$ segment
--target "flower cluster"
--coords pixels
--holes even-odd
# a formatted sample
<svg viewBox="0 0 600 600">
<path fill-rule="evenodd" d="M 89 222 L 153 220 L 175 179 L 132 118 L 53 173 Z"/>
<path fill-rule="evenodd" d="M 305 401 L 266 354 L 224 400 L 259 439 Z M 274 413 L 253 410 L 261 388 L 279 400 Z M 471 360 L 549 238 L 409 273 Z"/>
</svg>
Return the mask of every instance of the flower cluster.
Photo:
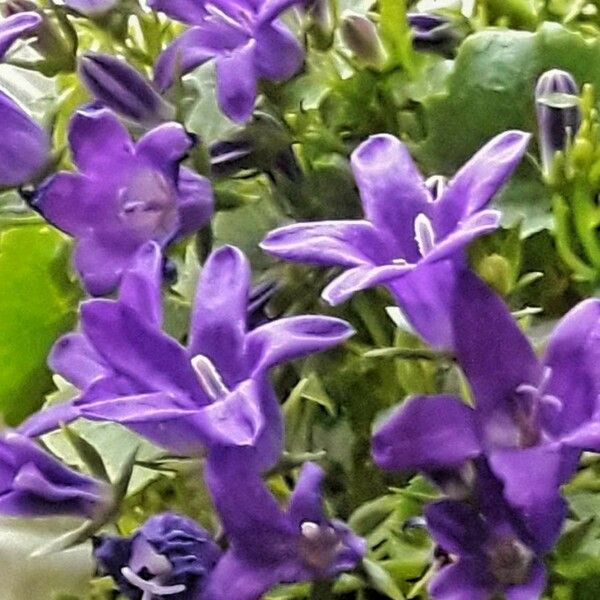
<svg viewBox="0 0 600 600">
<path fill-rule="evenodd" d="M 79 528 L 50 548 L 56 550 L 91 539 L 98 575 L 110 577 L 119 593 L 132 600 L 257 600 L 278 585 L 312 583 L 315 598 L 344 572 L 356 571 L 342 583 L 402 597 L 386 570 L 363 558 L 379 545 L 363 539 L 351 512 L 382 490 L 328 502 L 343 485 L 335 479 L 335 457 L 288 452 L 286 424 L 300 393 L 329 414 L 319 424 L 321 438 L 356 437 L 358 450 L 349 457 L 357 473 L 371 469 L 407 474 L 436 490 L 418 505 L 434 548 L 427 584 L 433 600 L 540 599 L 547 585 L 545 558 L 556 546 L 569 512 L 562 488 L 575 477 L 583 452 L 600 452 L 600 299 L 572 302 L 539 353 L 493 283 L 467 251 L 501 234 L 502 214 L 492 201 L 521 167 L 532 135 L 520 129 L 495 129 L 453 176 L 423 176 L 410 143 L 383 125 L 356 140 L 347 133 L 357 116 L 335 106 L 335 95 L 366 93 L 377 73 L 392 74 L 370 100 L 392 86 L 399 71 L 411 71 L 398 57 L 417 49 L 451 55 L 461 38 L 449 16 L 425 13 L 405 14 L 406 26 L 378 27 L 368 14 L 344 14 L 338 36 L 329 28 L 329 3 L 318 0 L 151 0 L 151 17 L 140 8 L 136 35 L 161 37 L 157 47 L 132 48 L 128 19 L 113 0 L 71 0 L 44 10 L 16 3 L 0 25 L 0 59 L 18 39 L 43 55 L 41 73 L 66 68 L 78 84 L 68 100 L 81 99 L 52 136 L 12 98 L 0 91 L 0 186 L 18 191 L 28 220 L 56 228 L 73 248 L 72 264 L 86 298 L 78 304 L 78 325 L 54 336 L 47 366 L 74 393 L 0 432 L 0 515 L 28 517 L 67 515 L 84 520 Z M 573 215 L 579 250 L 600 261 L 598 201 L 593 184 L 599 172 L 589 159 L 591 175 L 578 176 L 587 137 L 598 132 L 596 110 L 580 111 L 577 84 L 568 73 L 555 69 L 542 74 L 535 91 L 543 180 L 560 194 L 585 189 L 593 203 L 585 217 Z M 334 407 L 327 393 L 350 389 L 360 379 L 379 385 L 382 373 L 396 398 L 393 374 L 364 367 L 364 329 L 376 330 L 375 346 L 390 336 L 376 323 L 379 296 L 364 291 L 382 286 L 410 327 L 413 358 L 442 360 L 462 386 L 448 384 L 441 369 L 427 393 L 409 394 L 415 386 L 401 386 L 406 400 L 365 408 L 368 398 Z M 163 472 L 168 461 L 193 466 L 191 478 L 206 491 L 213 520 L 204 524 L 170 510 L 154 514 L 136 529 L 119 520 L 137 467 Z M 262 202 L 243 190 L 228 204 L 230 188 L 256 176 L 280 203 L 276 222 L 255 235 L 270 267 L 268 278 L 253 278 L 250 254 L 224 239 L 219 218 L 228 210 Z M 323 121 L 315 125 L 310 101 L 290 111 L 292 93 L 277 95 L 275 81 L 315 85 L 304 54 L 313 47 L 338 48 L 335 61 L 322 68 L 326 80 L 340 60 L 366 77 L 353 88 L 342 76 L 331 85 Z M 206 141 L 190 131 L 188 74 L 213 61 L 217 107 L 239 129 Z M 110 472 L 94 445 L 75 432 L 86 420 L 139 437 L 161 457 L 143 462 L 132 447 L 119 475 Z M 363 217 L 348 206 L 342 218 L 310 203 L 323 173 L 358 197 Z M 89 48 L 79 55 L 72 19 L 87 18 L 127 54 L 128 60 Z M 284 294 L 306 283 L 286 261 L 328 268 L 311 272 L 310 283 L 327 281 L 321 295 L 330 309 L 303 291 L 303 303 Z M 49 38 L 71 40 L 69 67 L 56 67 L 47 54 Z M 69 439 L 82 464 L 60 461 L 47 441 L 58 434 Z M 348 359 L 335 386 L 318 377 L 341 357 Z M 302 45 L 289 11 L 297 11 L 308 42 Z M 338 113 L 344 114 L 336 140 L 328 127 Z M 377 298 L 362 313 L 349 299 Z M 349 154 L 349 168 L 336 168 L 335 152 Z M 586 265 L 577 283 L 595 281 Z M 373 416 L 381 407 L 387 411 L 373 428 Z M 353 428 L 355 412 L 369 422 Z M 317 368 L 313 354 L 329 352 Z M 380 12 L 389 16 L 390 4 L 381 0 Z M 504 256 L 486 257 L 505 268 Z M 394 347 L 387 356 L 397 357 L 406 349 Z"/>
</svg>

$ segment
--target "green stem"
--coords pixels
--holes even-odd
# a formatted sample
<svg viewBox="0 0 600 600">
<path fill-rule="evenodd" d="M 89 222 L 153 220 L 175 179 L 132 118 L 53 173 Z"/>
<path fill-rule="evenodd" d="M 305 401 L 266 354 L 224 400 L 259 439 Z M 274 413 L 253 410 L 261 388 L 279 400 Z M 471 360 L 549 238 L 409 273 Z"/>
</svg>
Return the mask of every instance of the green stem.
<svg viewBox="0 0 600 600">
<path fill-rule="evenodd" d="M 591 199 L 589 190 L 586 184 L 582 182 L 576 182 L 572 202 L 572 210 L 576 232 L 589 261 L 596 267 L 596 271 L 600 271 L 600 244 L 596 233 L 597 217 L 597 208 Z"/>
<path fill-rule="evenodd" d="M 569 210 L 564 200 L 560 195 L 556 194 L 553 199 L 553 209 L 555 224 L 555 235 L 557 250 L 560 257 L 569 268 L 582 279 L 588 281 L 593 281 L 596 276 L 596 271 L 580 259 L 573 251 L 570 245 L 571 230 L 569 222 Z"/>
</svg>

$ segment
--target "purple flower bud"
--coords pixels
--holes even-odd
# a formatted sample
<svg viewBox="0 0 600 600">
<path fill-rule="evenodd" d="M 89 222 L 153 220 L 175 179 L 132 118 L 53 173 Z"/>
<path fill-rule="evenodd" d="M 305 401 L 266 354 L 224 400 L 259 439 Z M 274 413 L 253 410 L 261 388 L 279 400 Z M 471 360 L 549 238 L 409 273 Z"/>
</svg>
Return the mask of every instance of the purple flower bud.
<svg viewBox="0 0 600 600">
<path fill-rule="evenodd" d="M 452 52 L 462 37 L 454 24 L 447 18 L 436 14 L 424 13 L 409 13 L 407 17 L 410 28 L 411 27 L 413 38 L 413 47 L 417 50 L 434 52 L 446 55 Z"/>
<path fill-rule="evenodd" d="M 341 28 L 341 32 L 342 38 L 347 46 L 353 53 L 359 62 L 369 66 L 376 67 L 382 66 L 386 59 L 386 53 L 374 23 L 364 16 L 356 14 L 348 14 L 343 17 Z"/>
<path fill-rule="evenodd" d="M 539 143 L 543 170 L 545 174 L 549 173 L 552 161 L 556 152 L 565 149 L 568 139 L 576 134 L 581 123 L 581 114 L 576 97 L 579 93 L 579 87 L 571 74 L 563 70 L 553 69 L 542 74 L 538 80 L 535 91 L 536 108 L 539 134 Z"/>
<path fill-rule="evenodd" d="M 171 513 L 163 513 L 152 517 L 129 538 L 103 536 L 95 540 L 94 555 L 102 570 L 113 577 L 122 593 L 128 598 L 134 600 L 165 597 L 171 600 L 185 600 L 198 597 L 208 574 L 220 559 L 221 551 L 207 532 L 191 519 Z"/>
<path fill-rule="evenodd" d="M 47 133 L 35 122 L 12 100 L 6 95 L 0 92 L 0 186 L 13 187 L 29 182 L 43 167 L 49 155 L 50 149 L 50 143 Z"/>
<path fill-rule="evenodd" d="M 136 70 L 123 60 L 106 54 L 88 52 L 81 57 L 79 63 L 79 73 L 83 82 L 94 98 L 124 117 L 145 125 L 154 125 L 174 118 L 173 108 L 159 95 L 148 81 Z"/>
</svg>

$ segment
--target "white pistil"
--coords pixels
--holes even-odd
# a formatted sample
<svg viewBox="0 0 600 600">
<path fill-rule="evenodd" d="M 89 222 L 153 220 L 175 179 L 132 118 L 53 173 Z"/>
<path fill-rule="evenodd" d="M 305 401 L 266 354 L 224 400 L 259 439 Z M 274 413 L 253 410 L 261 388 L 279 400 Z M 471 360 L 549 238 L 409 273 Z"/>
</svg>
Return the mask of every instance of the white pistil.
<svg viewBox="0 0 600 600">
<path fill-rule="evenodd" d="M 151 580 L 146 580 L 139 576 L 130 567 L 123 567 L 121 570 L 122 575 L 134 586 L 140 589 L 143 593 L 142 600 L 153 600 L 153 597 L 167 596 L 181 593 L 187 589 L 185 585 L 181 584 L 169 586 L 162 586 L 160 580 L 160 576 Z"/>
<path fill-rule="evenodd" d="M 415 240 L 417 243 L 420 255 L 424 256 L 430 252 L 435 246 L 435 233 L 430 219 L 423 213 L 419 213 L 416 217 L 414 223 Z"/>
<path fill-rule="evenodd" d="M 447 178 L 441 175 L 433 175 L 426 180 L 425 184 L 427 188 L 430 192 L 432 196 L 434 201 L 438 200 L 444 192 L 447 186 L 448 181 Z"/>
<path fill-rule="evenodd" d="M 217 400 L 228 394 L 230 391 L 226 386 L 215 366 L 209 358 L 201 354 L 193 357 L 191 363 L 196 373 L 202 388 L 209 397 L 213 400 Z"/>
<path fill-rule="evenodd" d="M 552 369 L 546 366 L 544 368 L 540 382 L 537 386 L 530 384 L 522 384 L 518 386 L 516 390 L 518 394 L 528 395 L 536 402 L 549 405 L 560 411 L 563 407 L 562 401 L 557 397 L 553 395 L 545 393 L 548 385 L 552 376 Z"/>
</svg>

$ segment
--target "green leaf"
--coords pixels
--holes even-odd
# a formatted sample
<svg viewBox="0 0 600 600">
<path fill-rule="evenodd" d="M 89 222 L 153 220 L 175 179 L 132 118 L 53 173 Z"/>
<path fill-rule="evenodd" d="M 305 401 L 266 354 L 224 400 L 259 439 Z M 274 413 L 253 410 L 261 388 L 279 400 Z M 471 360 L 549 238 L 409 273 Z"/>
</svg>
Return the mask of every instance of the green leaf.
<svg viewBox="0 0 600 600">
<path fill-rule="evenodd" d="M 52 387 L 51 376 L 46 364 L 47 355 L 57 337 L 72 328 L 75 322 L 76 307 L 80 292 L 78 287 L 68 276 L 68 243 L 61 234 L 47 226 L 29 222 L 3 230 L 0 222 L 0 307 L 0 413 L 9 425 L 15 424 L 40 407 L 46 394 Z"/>
<path fill-rule="evenodd" d="M 373 587 L 375 589 L 389 598 L 393 600 L 404 600 L 405 596 L 395 583 L 394 580 L 388 571 L 377 563 L 365 558 L 362 564 L 369 578 L 369 581 Z"/>
<path fill-rule="evenodd" d="M 507 129 L 536 130 L 534 92 L 536 81 L 539 75 L 550 68 L 559 68 L 571 72 L 579 83 L 590 82 L 598 88 L 600 84 L 600 70 L 589 67 L 600 63 L 600 39 L 586 40 L 580 34 L 570 31 L 555 23 L 545 23 L 534 33 L 496 28 L 479 32 L 467 38 L 461 46 L 455 62 L 453 73 L 447 78 L 447 92 L 430 96 L 423 101 L 426 136 L 416 147 L 418 158 L 428 172 L 451 174 L 491 137 Z M 499 196 L 497 203 L 504 212 L 507 224 L 525 216 L 523 234 L 527 235 L 552 224 L 549 213 L 550 199 L 537 171 L 529 161 L 524 160 L 519 170 Z M 537 153 L 533 141 L 529 149 L 533 154 Z"/>
</svg>

